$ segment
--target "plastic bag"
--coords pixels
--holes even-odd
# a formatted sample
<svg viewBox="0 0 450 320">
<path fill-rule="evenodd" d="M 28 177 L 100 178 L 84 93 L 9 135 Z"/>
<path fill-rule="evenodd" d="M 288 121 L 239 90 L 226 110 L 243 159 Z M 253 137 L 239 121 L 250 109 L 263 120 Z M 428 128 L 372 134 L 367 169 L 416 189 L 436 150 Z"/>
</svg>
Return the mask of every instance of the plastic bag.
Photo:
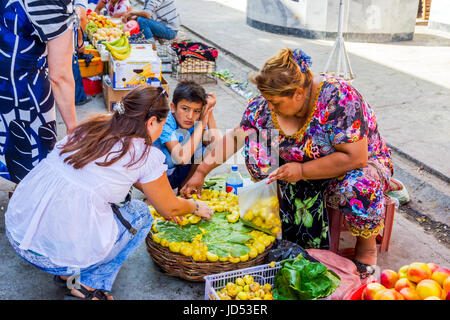
<svg viewBox="0 0 450 320">
<path fill-rule="evenodd" d="M 249 225 L 254 228 L 270 234 L 277 237 L 279 240 L 281 237 L 281 222 L 279 212 L 279 205 L 277 193 L 277 186 L 276 182 L 267 185 L 267 178 L 261 181 L 242 188 L 238 192 L 240 216 L 244 223 Z"/>
<path fill-rule="evenodd" d="M 398 207 L 397 203 L 400 205 L 404 205 L 410 201 L 410 197 L 408 192 L 406 188 L 402 182 L 396 179 L 391 178 L 390 184 L 390 188 L 394 189 L 387 192 L 386 191 L 386 195 L 390 196 L 395 202 L 396 204 L 397 209 Z"/>
<path fill-rule="evenodd" d="M 265 263 L 269 263 L 273 261 L 281 261 L 287 259 L 295 259 L 300 253 L 308 260 L 312 262 L 319 262 L 318 260 L 309 255 L 307 251 L 304 248 L 297 244 L 287 240 L 277 240 L 265 258 Z"/>
</svg>

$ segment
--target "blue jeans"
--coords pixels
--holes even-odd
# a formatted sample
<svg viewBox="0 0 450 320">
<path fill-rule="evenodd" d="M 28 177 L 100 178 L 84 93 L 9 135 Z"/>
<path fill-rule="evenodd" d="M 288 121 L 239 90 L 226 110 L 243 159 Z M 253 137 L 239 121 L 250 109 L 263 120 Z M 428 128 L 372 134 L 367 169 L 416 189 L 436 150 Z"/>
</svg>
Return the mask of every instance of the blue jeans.
<svg viewBox="0 0 450 320">
<path fill-rule="evenodd" d="M 75 103 L 83 102 L 87 97 L 84 88 L 79 65 L 78 59 L 75 53 L 73 56 L 73 63 L 72 65 L 73 69 L 73 73 L 75 84 Z"/>
<path fill-rule="evenodd" d="M 184 165 L 176 165 L 174 170 L 171 175 L 167 176 L 172 189 L 175 189 L 180 187 L 182 183 L 186 178 L 191 168 L 192 164 L 188 164 Z"/>
<path fill-rule="evenodd" d="M 165 25 L 150 18 L 138 17 L 137 21 L 141 30 L 145 36 L 146 39 L 151 39 L 155 36 L 159 38 L 170 40 L 174 39 L 177 33 L 178 32 L 171 29 Z"/>
<path fill-rule="evenodd" d="M 115 216 L 119 231 L 116 241 L 113 248 L 105 259 L 91 266 L 84 268 L 75 268 L 55 265 L 46 257 L 38 254 L 29 250 L 23 250 L 19 248 L 19 244 L 12 239 L 8 231 L 6 230 L 7 237 L 18 255 L 26 261 L 40 269 L 48 273 L 56 275 L 80 275 L 79 282 L 84 285 L 97 289 L 111 291 L 112 286 L 117 275 L 122 265 L 127 259 L 139 246 L 143 242 L 150 231 L 153 222 L 153 218 L 148 207 L 143 201 L 133 200 L 119 208 L 122 215 L 137 231 L 136 235 L 131 234 Z"/>
</svg>

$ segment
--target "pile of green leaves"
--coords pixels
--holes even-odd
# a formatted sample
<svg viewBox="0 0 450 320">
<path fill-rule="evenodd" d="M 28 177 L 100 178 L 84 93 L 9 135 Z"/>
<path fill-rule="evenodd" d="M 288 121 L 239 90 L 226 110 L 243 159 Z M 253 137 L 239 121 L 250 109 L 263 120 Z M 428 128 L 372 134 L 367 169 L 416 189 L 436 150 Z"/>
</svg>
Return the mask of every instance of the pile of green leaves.
<svg viewBox="0 0 450 320">
<path fill-rule="evenodd" d="M 244 243 L 253 238 L 249 233 L 252 229 L 245 226 L 240 220 L 235 223 L 229 223 L 226 217 L 230 212 L 223 212 L 219 213 L 215 213 L 213 217 L 209 220 L 203 220 L 197 224 L 190 224 L 182 226 L 170 221 L 157 221 L 158 237 L 168 241 L 183 242 L 192 242 L 195 236 L 202 233 L 203 228 L 206 232 L 202 237 L 202 242 L 206 243 L 209 251 L 216 254 L 220 257 L 227 257 L 229 254 L 234 257 L 238 257 L 246 254 L 251 250 Z"/>
<path fill-rule="evenodd" d="M 274 279 L 274 287 L 273 296 L 275 300 L 313 300 L 326 297 L 332 294 L 337 288 L 341 281 L 339 276 L 334 272 L 321 263 L 309 261 L 300 254 L 296 259 L 287 259 L 280 262 L 282 266 L 279 270 Z"/>
<path fill-rule="evenodd" d="M 197 224 L 199 227 L 207 231 L 202 237 L 202 242 L 206 243 L 209 251 L 221 257 L 227 257 L 229 254 L 234 257 L 238 257 L 247 254 L 251 249 L 244 244 L 254 237 L 248 234 L 252 229 L 247 227 L 239 220 L 235 223 L 229 223 L 226 217 L 231 212 L 224 212 L 218 213 L 217 211 L 210 220 L 203 220 Z"/>
<path fill-rule="evenodd" d="M 205 179 L 203 188 L 206 189 L 217 190 L 222 191 L 220 190 L 225 190 L 225 184 L 227 176 L 226 174 L 221 174 L 223 175 L 219 175 L 211 177 Z"/>
<path fill-rule="evenodd" d="M 162 239 L 166 239 L 167 241 L 182 242 L 192 242 L 195 236 L 202 233 L 201 229 L 197 225 L 193 224 L 189 224 L 183 227 L 176 223 L 169 221 L 158 221 L 157 226 L 158 232 L 159 230 L 158 236 Z"/>
</svg>

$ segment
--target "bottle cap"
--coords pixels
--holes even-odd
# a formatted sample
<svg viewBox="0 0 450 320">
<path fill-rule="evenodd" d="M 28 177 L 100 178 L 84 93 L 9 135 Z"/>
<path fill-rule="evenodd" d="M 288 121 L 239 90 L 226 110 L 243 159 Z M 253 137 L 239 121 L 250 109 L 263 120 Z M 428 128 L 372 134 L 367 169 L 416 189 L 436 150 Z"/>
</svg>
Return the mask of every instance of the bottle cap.
<svg viewBox="0 0 450 320">
<path fill-rule="evenodd" d="M 232 171 L 238 171 L 238 166 L 237 165 L 233 165 L 232 167 Z"/>
</svg>

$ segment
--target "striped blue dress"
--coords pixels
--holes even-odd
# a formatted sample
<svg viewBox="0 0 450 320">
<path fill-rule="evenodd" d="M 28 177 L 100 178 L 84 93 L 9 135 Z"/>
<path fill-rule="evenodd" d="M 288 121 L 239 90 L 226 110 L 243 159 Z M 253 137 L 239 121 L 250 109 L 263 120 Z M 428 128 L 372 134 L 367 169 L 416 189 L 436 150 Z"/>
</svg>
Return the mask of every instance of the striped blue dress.
<svg viewBox="0 0 450 320">
<path fill-rule="evenodd" d="M 55 102 L 52 92 L 48 73 L 47 52 L 47 41 L 56 38 L 73 25 L 75 17 L 72 0 L 51 1 L 31 0 L 0 0 L 0 176 L 18 184 L 31 169 L 47 156 L 56 142 L 56 117 Z"/>
</svg>

